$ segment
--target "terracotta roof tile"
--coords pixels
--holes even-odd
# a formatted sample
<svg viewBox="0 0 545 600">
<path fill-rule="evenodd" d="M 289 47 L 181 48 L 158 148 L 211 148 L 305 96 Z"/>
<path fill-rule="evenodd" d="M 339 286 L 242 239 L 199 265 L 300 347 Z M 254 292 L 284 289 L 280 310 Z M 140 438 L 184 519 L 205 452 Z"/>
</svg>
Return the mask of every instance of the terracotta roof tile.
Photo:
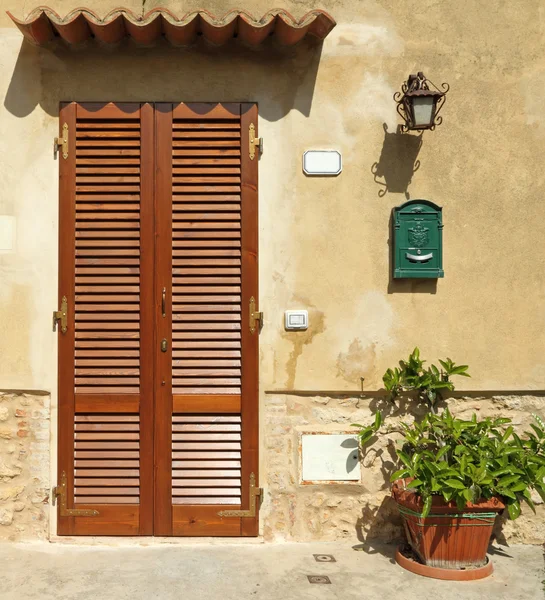
<svg viewBox="0 0 545 600">
<path fill-rule="evenodd" d="M 138 15 L 127 9 L 119 8 L 112 10 L 103 19 L 87 8 L 75 9 L 62 18 L 49 7 L 38 7 L 31 12 L 26 19 L 21 20 L 7 13 L 21 31 L 26 39 L 36 45 L 43 45 L 60 36 L 67 44 L 78 44 L 93 38 L 108 44 L 116 43 L 129 36 L 138 44 L 150 45 L 163 35 L 173 45 L 188 46 L 201 36 L 214 45 L 222 45 L 235 36 L 251 46 L 259 45 L 269 36 L 274 36 L 281 45 L 294 45 L 306 36 L 311 36 L 321 41 L 326 37 L 336 24 L 333 18 L 324 11 L 314 9 L 298 20 L 285 10 L 275 9 L 268 12 L 260 19 L 256 19 L 244 10 L 233 10 L 218 18 L 204 10 L 190 12 L 179 18 L 167 9 L 155 8 L 143 16 Z"/>
</svg>

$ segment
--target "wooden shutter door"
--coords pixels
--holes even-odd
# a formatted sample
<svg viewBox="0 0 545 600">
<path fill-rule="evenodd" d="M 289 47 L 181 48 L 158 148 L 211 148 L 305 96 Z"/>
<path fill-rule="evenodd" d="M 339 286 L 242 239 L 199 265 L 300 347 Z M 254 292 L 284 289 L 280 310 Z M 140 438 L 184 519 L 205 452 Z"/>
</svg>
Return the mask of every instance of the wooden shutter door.
<svg viewBox="0 0 545 600">
<path fill-rule="evenodd" d="M 70 104 L 61 107 L 60 126 L 68 125 L 68 157 L 59 152 L 60 174 L 60 256 L 59 301 L 66 296 L 68 323 L 66 333 L 59 333 L 59 485 L 66 477 L 66 507 L 59 510 L 58 534 L 77 534 L 136 535 L 153 533 L 153 294 L 154 242 L 153 182 L 154 125 L 153 108 L 150 104 Z M 73 509 L 99 511 L 97 516 L 70 516 Z"/>
<path fill-rule="evenodd" d="M 156 462 L 155 535 L 212 535 L 223 536 L 258 535 L 258 516 L 219 516 L 222 510 L 250 510 L 250 476 L 258 476 L 258 415 L 257 372 L 258 330 L 250 333 L 249 316 L 250 297 L 258 300 L 257 277 L 257 150 L 252 160 L 249 155 L 249 127 L 252 122 L 257 129 L 257 106 L 253 104 L 158 104 L 156 108 L 157 164 L 156 180 L 157 232 L 157 282 L 156 305 L 157 342 L 164 341 L 166 351 L 156 353 Z"/>
</svg>

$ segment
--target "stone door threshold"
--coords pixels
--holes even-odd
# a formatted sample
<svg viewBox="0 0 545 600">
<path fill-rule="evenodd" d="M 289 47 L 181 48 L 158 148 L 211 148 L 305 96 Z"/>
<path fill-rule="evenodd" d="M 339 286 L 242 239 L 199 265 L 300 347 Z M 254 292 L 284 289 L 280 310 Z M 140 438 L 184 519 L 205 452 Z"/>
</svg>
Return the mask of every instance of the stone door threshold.
<svg viewBox="0 0 545 600">
<path fill-rule="evenodd" d="M 204 545 L 224 546 L 227 545 L 257 545 L 265 543 L 263 536 L 253 537 L 165 537 L 141 536 L 114 537 L 106 536 L 63 536 L 51 535 L 49 539 L 50 543 L 62 545 L 87 546 L 117 546 L 121 547 L 132 546 L 137 546 L 144 547 L 170 545 L 181 546 Z"/>
</svg>

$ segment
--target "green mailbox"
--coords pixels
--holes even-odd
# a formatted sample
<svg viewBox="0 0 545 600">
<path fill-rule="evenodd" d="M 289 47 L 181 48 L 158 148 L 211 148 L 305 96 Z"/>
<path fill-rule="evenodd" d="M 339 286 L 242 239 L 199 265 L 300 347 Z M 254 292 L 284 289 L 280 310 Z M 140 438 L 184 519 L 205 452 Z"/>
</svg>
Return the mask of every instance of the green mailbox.
<svg viewBox="0 0 545 600">
<path fill-rule="evenodd" d="M 427 200 L 411 200 L 394 209 L 394 278 L 437 278 L 444 277 L 442 261 L 442 208 Z"/>
</svg>

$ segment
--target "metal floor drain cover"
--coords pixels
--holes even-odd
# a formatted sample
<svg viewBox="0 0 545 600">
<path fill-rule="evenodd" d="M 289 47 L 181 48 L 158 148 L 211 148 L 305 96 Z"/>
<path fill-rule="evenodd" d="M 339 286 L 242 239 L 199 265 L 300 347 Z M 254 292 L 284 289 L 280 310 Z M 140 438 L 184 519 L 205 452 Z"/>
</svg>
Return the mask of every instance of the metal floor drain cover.
<svg viewBox="0 0 545 600">
<path fill-rule="evenodd" d="M 307 576 L 310 584 L 331 584 L 331 582 L 328 576 Z"/>
<path fill-rule="evenodd" d="M 330 563 L 336 562 L 336 560 L 333 555 L 325 554 L 313 554 L 314 558 L 315 558 L 316 562 L 332 562 Z"/>
</svg>

